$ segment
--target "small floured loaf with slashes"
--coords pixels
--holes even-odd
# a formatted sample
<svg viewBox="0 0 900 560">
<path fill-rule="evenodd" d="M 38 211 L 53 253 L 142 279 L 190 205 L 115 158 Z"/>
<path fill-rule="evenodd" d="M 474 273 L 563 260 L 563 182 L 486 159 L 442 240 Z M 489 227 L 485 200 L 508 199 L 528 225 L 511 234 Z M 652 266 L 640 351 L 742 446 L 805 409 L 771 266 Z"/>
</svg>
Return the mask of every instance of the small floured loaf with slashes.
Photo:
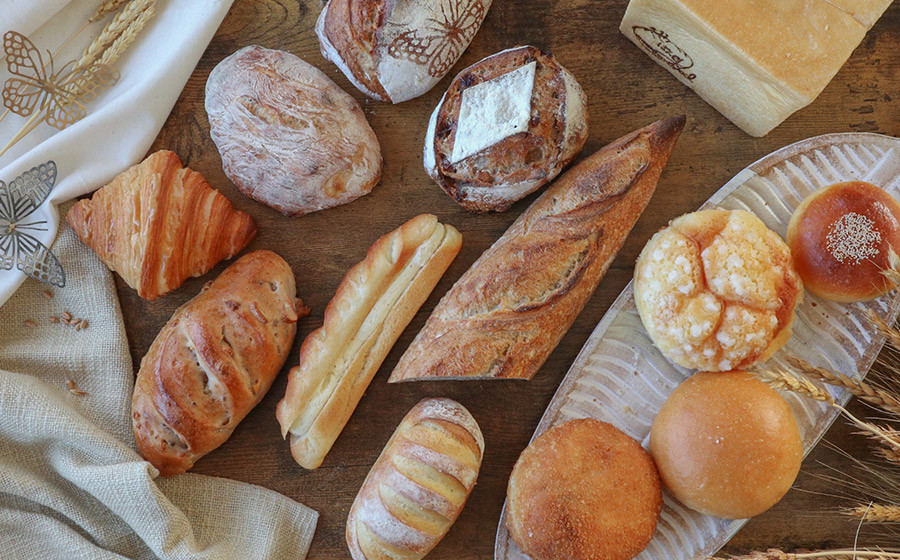
<svg viewBox="0 0 900 560">
<path fill-rule="evenodd" d="M 587 138 L 588 120 L 585 94 L 575 78 L 549 54 L 531 46 L 523 46 L 496 53 L 463 70 L 455 79 L 432 114 L 425 140 L 424 163 L 426 170 L 443 190 L 467 210 L 476 212 L 503 211 L 515 202 L 553 180 L 580 152 Z"/>
<path fill-rule="evenodd" d="M 479 426 L 466 408 L 449 398 L 429 398 L 421 401 L 405 416 L 368 474 L 350 510 L 346 530 L 347 543 L 353 560 L 397 559 L 418 560 L 428 554 L 447 532 L 460 513 L 476 482 L 484 449 L 484 441 Z"/>
</svg>

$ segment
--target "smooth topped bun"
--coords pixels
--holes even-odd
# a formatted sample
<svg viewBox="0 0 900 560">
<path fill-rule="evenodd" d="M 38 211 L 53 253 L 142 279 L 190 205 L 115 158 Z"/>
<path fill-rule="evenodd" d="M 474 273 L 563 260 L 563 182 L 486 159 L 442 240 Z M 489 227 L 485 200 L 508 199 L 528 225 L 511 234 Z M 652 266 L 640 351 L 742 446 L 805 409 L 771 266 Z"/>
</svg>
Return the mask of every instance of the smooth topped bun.
<svg viewBox="0 0 900 560">
<path fill-rule="evenodd" d="M 534 560 L 629 560 L 644 550 L 654 534 L 662 503 L 660 481 L 651 457 L 636 441 L 608 423 L 592 419 L 570 420 L 554 427 L 535 439 L 520 455 L 509 480 L 507 528 L 519 548 Z"/>
<path fill-rule="evenodd" d="M 795 306 L 802 299 L 802 285 L 793 265 L 788 246 L 758 218 L 746 211 L 704 210 L 682 216 L 674 220 L 648 242 L 637 261 L 634 286 L 636 304 L 644 325 L 657 347 L 671 360 L 681 366 L 700 370 L 721 371 L 743 368 L 767 359 L 790 338 Z"/>
<path fill-rule="evenodd" d="M 789 405 L 775 390 L 745 371 L 722 373 L 701 372 L 694 375 L 677 387 L 663 405 L 652 425 L 649 448 L 663 482 L 683 504 L 703 514 L 732 519 L 748 518 L 760 514 L 778 502 L 790 488 L 798 473 L 803 455 L 803 446 L 796 420 Z"/>
<path fill-rule="evenodd" d="M 888 258 L 890 246 L 900 253 L 900 204 L 884 190 L 870 183 L 859 181 L 839 183 L 821 188 L 805 198 L 792 215 L 787 232 L 787 241 L 793 255 L 796 268 L 808 290 L 821 297 L 840 302 L 851 302 L 872 300 L 895 288 L 896 284 L 888 280 L 880 271 L 889 267 Z"/>
</svg>

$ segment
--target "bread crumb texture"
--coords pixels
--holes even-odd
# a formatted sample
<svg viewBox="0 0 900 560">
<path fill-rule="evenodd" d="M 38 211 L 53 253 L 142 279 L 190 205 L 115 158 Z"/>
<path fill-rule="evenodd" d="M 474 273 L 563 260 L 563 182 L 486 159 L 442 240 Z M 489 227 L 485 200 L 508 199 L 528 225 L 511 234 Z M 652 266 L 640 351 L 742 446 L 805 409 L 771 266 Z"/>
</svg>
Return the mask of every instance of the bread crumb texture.
<svg viewBox="0 0 900 560">
<path fill-rule="evenodd" d="M 655 344 L 670 360 L 683 367 L 713 371 L 724 371 L 747 367 L 772 355 L 789 337 L 795 307 L 802 297 L 802 285 L 792 263 L 790 252 L 783 240 L 752 214 L 744 211 L 705 210 L 678 217 L 650 240 L 639 257 L 635 272 L 635 299 L 643 322 Z"/>
</svg>

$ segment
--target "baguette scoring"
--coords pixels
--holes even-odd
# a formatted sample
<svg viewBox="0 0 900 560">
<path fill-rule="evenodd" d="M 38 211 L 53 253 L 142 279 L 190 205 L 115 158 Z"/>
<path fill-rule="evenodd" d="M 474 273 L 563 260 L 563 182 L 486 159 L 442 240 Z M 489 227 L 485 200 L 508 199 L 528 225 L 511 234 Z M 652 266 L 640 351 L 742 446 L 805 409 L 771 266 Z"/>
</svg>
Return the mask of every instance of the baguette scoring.
<svg viewBox="0 0 900 560">
<path fill-rule="evenodd" d="M 299 365 L 291 369 L 287 390 L 276 411 L 283 437 L 289 434 L 292 454 L 299 465 L 309 469 L 317 468 L 336 440 L 387 354 L 416 312 L 428 296 L 460 249 L 462 237 L 454 227 L 439 223 L 435 216 L 424 214 L 414 218 L 374 243 L 364 260 L 349 271 L 326 309 L 323 327 L 310 334 L 301 347 Z"/>
<path fill-rule="evenodd" d="M 684 124 L 684 116 L 659 121 L 614 141 L 566 173 L 526 210 L 493 246 L 488 249 L 443 297 L 394 370 L 389 382 L 430 379 L 532 378 L 584 307 L 649 201 L 665 163 Z"/>
</svg>

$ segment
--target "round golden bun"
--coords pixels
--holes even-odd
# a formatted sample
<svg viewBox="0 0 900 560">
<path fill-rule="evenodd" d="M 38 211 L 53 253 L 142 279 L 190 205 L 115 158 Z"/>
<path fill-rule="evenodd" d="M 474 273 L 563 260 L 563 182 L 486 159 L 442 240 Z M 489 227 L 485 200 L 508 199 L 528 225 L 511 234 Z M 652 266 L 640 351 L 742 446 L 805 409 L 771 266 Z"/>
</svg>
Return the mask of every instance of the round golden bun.
<svg viewBox="0 0 900 560">
<path fill-rule="evenodd" d="M 651 457 L 636 441 L 611 425 L 592 419 L 580 419 L 566 422 L 552 428 L 535 439 L 520 455 L 509 480 L 507 527 L 518 547 L 534 560 L 631 560 L 646 547 L 654 533 L 662 503 L 660 481 Z"/>
<path fill-rule="evenodd" d="M 652 425 L 649 448 L 664 484 L 686 506 L 704 514 L 731 519 L 741 519 L 758 515 L 778 502 L 790 488 L 799 471 L 803 455 L 803 446 L 795 417 L 787 402 L 772 388 L 748 373 L 737 371 L 728 373 L 703 372 L 695 374 L 675 389 L 661 408 Z"/>
<path fill-rule="evenodd" d="M 900 204 L 884 190 L 870 183 L 859 181 L 839 183 L 821 188 L 805 198 L 792 215 L 787 232 L 787 241 L 793 255 L 796 268 L 806 288 L 811 292 L 825 299 L 842 302 L 867 301 L 880 296 L 896 287 L 895 283 L 888 280 L 881 272 L 889 267 L 888 257 L 891 246 L 900 253 Z"/>
<path fill-rule="evenodd" d="M 773 355 L 790 338 L 795 306 L 802 298 L 802 284 L 793 266 L 789 249 L 779 236 L 770 230 L 754 215 L 746 211 L 704 210 L 680 216 L 651 238 L 638 258 L 634 278 L 635 301 L 643 323 L 656 346 L 673 362 L 687 368 L 710 371 L 723 371 L 746 368 Z"/>
</svg>

